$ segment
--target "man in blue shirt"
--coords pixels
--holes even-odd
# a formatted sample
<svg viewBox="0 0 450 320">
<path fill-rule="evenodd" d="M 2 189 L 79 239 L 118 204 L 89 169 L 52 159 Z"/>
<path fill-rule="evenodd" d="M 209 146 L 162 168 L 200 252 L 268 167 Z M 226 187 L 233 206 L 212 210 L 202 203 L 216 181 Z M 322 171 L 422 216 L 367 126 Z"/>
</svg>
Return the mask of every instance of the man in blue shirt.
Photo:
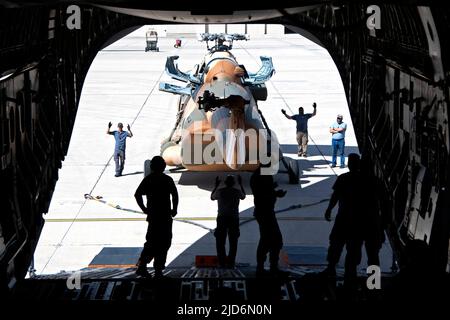
<svg viewBox="0 0 450 320">
<path fill-rule="evenodd" d="M 110 131 L 112 124 L 113 123 L 109 122 L 107 132 L 107 134 L 114 136 L 115 140 L 114 158 L 115 162 L 115 177 L 121 176 L 124 168 L 125 157 L 126 141 L 126 137 L 133 137 L 130 127 L 129 123 L 127 126 L 128 131 L 123 131 L 123 123 L 118 123 L 118 130 Z"/>
<path fill-rule="evenodd" d="M 347 124 L 343 122 L 343 117 L 341 114 L 337 114 L 337 120 L 330 127 L 330 132 L 332 135 L 332 167 L 336 167 L 337 156 L 339 152 L 340 158 L 340 166 L 341 168 L 345 167 L 345 156 L 344 152 L 345 146 L 345 133 L 347 128 Z"/>
<path fill-rule="evenodd" d="M 287 115 L 284 109 L 281 110 L 285 117 L 292 120 L 295 120 L 297 124 L 296 128 L 297 130 L 297 135 L 296 135 L 298 146 L 298 156 L 308 157 L 307 156 L 308 130 L 308 120 L 312 117 L 316 115 L 316 104 L 314 101 L 313 105 L 314 111 L 311 113 L 304 114 L 304 110 L 301 106 L 299 109 L 299 114 L 291 116 Z"/>
</svg>

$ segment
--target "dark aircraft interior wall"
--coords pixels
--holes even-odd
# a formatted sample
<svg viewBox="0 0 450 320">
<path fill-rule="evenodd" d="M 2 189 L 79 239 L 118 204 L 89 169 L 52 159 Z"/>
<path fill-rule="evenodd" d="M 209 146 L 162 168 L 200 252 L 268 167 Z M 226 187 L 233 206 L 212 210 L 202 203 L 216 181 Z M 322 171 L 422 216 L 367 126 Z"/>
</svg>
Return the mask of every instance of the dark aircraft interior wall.
<svg viewBox="0 0 450 320">
<path fill-rule="evenodd" d="M 82 8 L 82 28 L 77 32 L 66 27 L 66 7 L 30 7 L 22 9 L 0 9 L 0 72 L 4 78 L 0 83 L 0 119 L 1 165 L 0 178 L 6 189 L 0 195 L 0 235 L 6 248 L 1 253 L 1 280 L 10 282 L 14 278 L 23 278 L 29 266 L 43 226 L 43 216 L 48 210 L 55 185 L 58 179 L 58 171 L 68 149 L 84 79 L 91 63 L 102 46 L 117 34 L 132 27 L 144 24 L 140 19 L 109 12 L 100 9 Z"/>
<path fill-rule="evenodd" d="M 325 6 L 294 18 L 288 17 L 283 18 L 292 30 L 302 33 L 302 29 L 312 34 L 328 49 L 339 70 L 345 89 L 358 143 L 362 151 L 370 160 L 374 172 L 383 181 L 389 196 L 388 209 L 388 234 L 400 264 L 405 262 L 404 250 L 408 239 L 422 239 L 432 246 L 437 265 L 444 269 L 448 265 L 449 211 L 449 136 L 448 117 L 449 88 L 448 84 L 450 52 L 448 35 L 449 27 L 449 10 L 445 8 L 390 5 L 380 6 L 381 20 L 380 29 L 369 30 L 366 24 L 368 17 L 366 13 L 367 5 L 344 5 L 340 6 Z"/>
<path fill-rule="evenodd" d="M 289 15 L 284 11 L 282 17 L 263 22 L 283 24 L 291 30 L 310 37 L 328 49 L 340 72 L 360 148 L 369 160 L 372 170 L 383 182 L 388 193 L 387 212 L 388 235 L 401 267 L 408 257 L 404 250 L 407 239 L 423 239 L 431 246 L 438 268 L 446 268 L 448 263 L 450 213 L 449 198 L 450 179 L 448 105 L 449 101 L 450 9 L 436 7 L 418 7 L 414 5 L 381 5 L 381 28 L 371 30 L 365 25 L 369 16 L 366 12 L 367 4 L 350 3 L 328 4 L 299 14 Z M 0 278 L 5 284 L 24 277 L 28 268 L 43 225 L 42 215 L 47 212 L 60 168 L 69 144 L 83 82 L 91 62 L 102 45 L 121 31 L 134 26 L 159 23 L 88 6 L 81 7 L 81 29 L 69 30 L 66 25 L 66 5 L 0 9 L 0 155 L 1 159 L 0 180 L 6 188 L 0 195 L 0 245 Z"/>
</svg>

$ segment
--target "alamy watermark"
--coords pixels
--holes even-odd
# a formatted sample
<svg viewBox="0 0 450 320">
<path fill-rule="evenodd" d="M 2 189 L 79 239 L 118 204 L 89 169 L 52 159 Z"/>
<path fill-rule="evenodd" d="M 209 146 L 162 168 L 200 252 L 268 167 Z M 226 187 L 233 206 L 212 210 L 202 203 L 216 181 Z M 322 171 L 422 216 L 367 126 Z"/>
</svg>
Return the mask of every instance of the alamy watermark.
<svg viewBox="0 0 450 320">
<path fill-rule="evenodd" d="M 69 15 L 66 20 L 66 25 L 69 30 L 75 30 L 73 29 L 80 30 L 81 28 L 81 8 L 77 5 L 71 5 L 67 7 L 66 12 Z M 381 8 L 377 5 L 371 5 L 366 8 L 366 13 L 371 15 L 366 19 L 366 25 L 369 30 L 381 29 Z"/>
<path fill-rule="evenodd" d="M 81 10 L 79 6 L 75 5 L 71 5 L 67 7 L 66 12 L 69 15 L 66 20 L 66 25 L 69 30 L 75 30 L 73 29 L 80 30 L 81 28 Z"/>
<path fill-rule="evenodd" d="M 372 290 L 377 289 L 377 290 L 381 289 L 381 270 L 379 266 L 377 265 L 371 265 L 369 266 L 368 266 L 366 271 L 368 275 L 368 277 L 366 281 L 366 285 L 369 290 Z"/>
<path fill-rule="evenodd" d="M 280 147 L 278 141 L 274 132 L 263 129 L 226 129 L 222 130 L 214 128 L 202 130 L 202 123 L 194 123 L 190 130 L 182 130 L 180 143 L 182 149 L 181 156 L 184 165 L 211 165 L 224 164 L 233 169 L 238 169 L 244 165 L 256 165 L 261 164 L 261 174 L 266 175 L 274 175 L 279 171 Z"/>
<path fill-rule="evenodd" d="M 367 18 L 366 23 L 366 25 L 369 30 L 381 29 L 381 10 L 379 6 L 377 5 L 371 5 L 366 8 L 366 13 L 371 15 Z"/>
<path fill-rule="evenodd" d="M 73 289 L 80 290 L 81 288 L 81 271 L 76 271 L 78 272 L 75 272 L 68 277 L 66 281 L 66 285 L 69 290 L 75 290 Z"/>
</svg>

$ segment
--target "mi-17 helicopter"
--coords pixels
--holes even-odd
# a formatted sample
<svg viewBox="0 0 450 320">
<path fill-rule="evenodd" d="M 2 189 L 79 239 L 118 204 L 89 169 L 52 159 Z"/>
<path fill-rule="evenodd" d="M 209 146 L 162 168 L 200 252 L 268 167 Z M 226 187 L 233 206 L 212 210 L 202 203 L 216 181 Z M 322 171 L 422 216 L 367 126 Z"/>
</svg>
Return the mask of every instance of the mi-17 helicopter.
<svg viewBox="0 0 450 320">
<path fill-rule="evenodd" d="M 183 72 L 178 69 L 176 62 L 178 56 L 167 57 L 166 73 L 176 80 L 186 83 L 185 87 L 161 82 L 159 90 L 179 95 L 178 112 L 175 125 L 168 138 L 163 141 L 161 147 L 161 154 L 168 165 L 193 171 L 254 171 L 260 164 L 269 164 L 277 172 L 279 160 L 283 162 L 292 183 L 298 183 L 298 167 L 295 160 L 287 161 L 282 157 L 275 134 L 269 129 L 257 105 L 257 101 L 264 101 L 268 98 L 265 84 L 275 72 L 271 57 L 261 56 L 261 68 L 255 73 L 249 73 L 244 66 L 238 63 L 235 56 L 231 52 L 233 41 L 249 39 L 246 35 L 236 34 L 213 34 L 205 33 L 200 35 L 200 41 L 206 41 L 208 52 L 192 72 Z M 210 46 L 211 41 L 214 45 Z"/>
</svg>

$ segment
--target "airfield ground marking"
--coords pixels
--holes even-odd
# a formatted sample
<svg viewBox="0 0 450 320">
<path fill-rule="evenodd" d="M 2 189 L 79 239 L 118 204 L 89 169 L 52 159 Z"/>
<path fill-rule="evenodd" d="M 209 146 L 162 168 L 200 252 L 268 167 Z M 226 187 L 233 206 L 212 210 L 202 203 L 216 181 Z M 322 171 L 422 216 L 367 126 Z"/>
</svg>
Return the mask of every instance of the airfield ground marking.
<svg viewBox="0 0 450 320">
<path fill-rule="evenodd" d="M 67 222 L 72 222 L 68 227 L 61 239 L 55 247 L 54 251 L 50 256 L 42 269 L 41 273 L 43 273 L 46 268 L 56 253 L 59 247 L 61 247 L 63 241 L 67 235 L 78 216 L 86 204 L 88 199 L 85 199 L 81 205 L 76 215 L 73 219 L 67 219 Z M 159 82 L 165 73 L 165 68 L 159 76 L 154 85 L 151 89 L 145 100 L 142 105 L 137 114 L 131 123 L 131 127 L 137 119 L 141 113 L 151 95 L 154 91 L 159 85 Z M 91 190 L 90 194 L 92 193 L 109 165 L 114 155 L 111 156 L 105 165 L 97 180 Z M 176 50 L 171 50 L 174 51 Z"/>
<path fill-rule="evenodd" d="M 45 219 L 45 222 L 106 222 L 125 222 L 142 221 L 146 221 L 146 218 L 142 217 L 131 217 L 129 218 L 79 218 L 75 219 L 61 218 L 53 218 Z M 277 217 L 278 220 L 297 221 L 324 221 L 326 220 L 322 217 L 307 216 L 299 217 Z M 173 221 L 187 221 L 191 220 L 196 221 L 216 221 L 216 217 L 191 217 L 177 218 Z M 238 220 L 245 221 L 249 221 L 254 219 L 249 217 L 247 218 L 241 218 Z"/>
</svg>

